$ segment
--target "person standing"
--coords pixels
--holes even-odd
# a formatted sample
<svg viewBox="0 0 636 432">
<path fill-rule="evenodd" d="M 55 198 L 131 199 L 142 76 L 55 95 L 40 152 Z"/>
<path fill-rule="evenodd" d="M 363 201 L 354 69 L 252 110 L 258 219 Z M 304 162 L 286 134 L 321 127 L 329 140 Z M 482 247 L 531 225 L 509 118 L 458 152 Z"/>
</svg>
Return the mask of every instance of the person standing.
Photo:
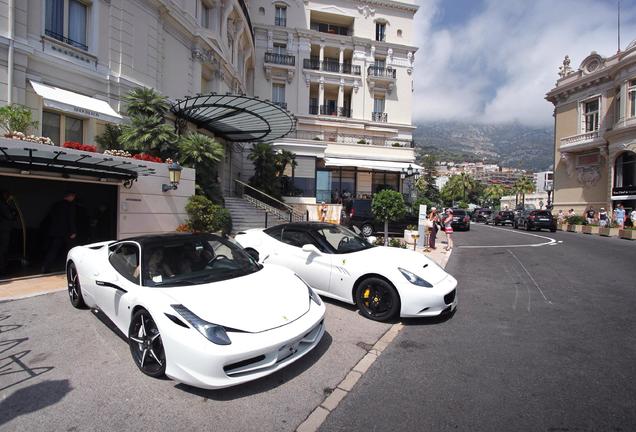
<svg viewBox="0 0 636 432">
<path fill-rule="evenodd" d="M 430 249 L 436 249 L 435 243 L 436 241 L 436 237 L 438 230 L 438 225 L 440 221 L 436 207 L 432 207 L 431 211 L 428 217 L 430 229 L 429 244 Z"/>
<path fill-rule="evenodd" d="M 75 202 L 76 194 L 70 191 L 65 193 L 63 200 L 56 203 L 52 206 L 48 216 L 48 227 L 47 231 L 48 237 L 48 249 L 46 253 L 42 268 L 42 273 L 48 273 L 61 252 L 67 253 L 70 248 L 72 241 L 77 237 L 76 218 L 77 212 Z"/>
<path fill-rule="evenodd" d="M 13 198 L 9 192 L 3 189 L 0 193 L 0 275 L 3 275 L 6 271 L 8 263 L 8 254 L 11 237 L 11 232 L 16 213 L 12 206 Z"/>
<path fill-rule="evenodd" d="M 614 218 L 616 222 L 620 229 L 624 229 L 625 213 L 625 209 L 624 209 L 622 204 L 620 202 L 614 210 Z"/>
<path fill-rule="evenodd" d="M 630 218 L 632 226 L 636 228 L 636 208 L 635 208 L 631 211 L 630 216 Z"/>
<path fill-rule="evenodd" d="M 585 215 L 588 226 L 589 225 L 593 224 L 596 220 L 596 213 L 593 206 L 590 206 Z"/>
<path fill-rule="evenodd" d="M 605 209 L 604 208 L 600 208 L 599 214 L 598 216 L 599 222 L 599 226 L 602 227 L 606 227 L 608 224 L 609 218 L 607 213 Z"/>
<path fill-rule="evenodd" d="M 559 224 L 563 224 L 565 220 L 565 215 L 562 209 L 561 208 L 558 212 L 557 217 L 557 221 Z"/>
<path fill-rule="evenodd" d="M 446 235 L 447 239 L 447 245 L 445 248 L 446 251 L 450 251 L 453 247 L 452 232 L 453 233 L 452 223 L 453 219 L 453 212 L 450 208 L 446 210 L 446 216 L 443 221 L 444 227 L 444 231 Z"/>
</svg>

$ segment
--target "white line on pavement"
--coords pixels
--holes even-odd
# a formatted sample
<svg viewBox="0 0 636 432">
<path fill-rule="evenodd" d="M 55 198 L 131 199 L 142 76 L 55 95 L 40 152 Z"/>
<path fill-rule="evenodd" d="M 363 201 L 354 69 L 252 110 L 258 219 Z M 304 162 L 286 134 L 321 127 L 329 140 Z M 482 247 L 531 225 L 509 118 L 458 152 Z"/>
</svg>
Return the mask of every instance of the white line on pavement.
<svg viewBox="0 0 636 432">
<path fill-rule="evenodd" d="M 530 236 L 548 240 L 547 242 L 534 244 L 526 244 L 504 245 L 472 245 L 458 246 L 458 248 L 508 248 L 531 247 L 538 247 L 548 245 L 552 245 L 557 243 L 556 239 L 541 235 L 524 232 L 502 228 L 496 227 L 492 227 L 488 225 L 482 225 L 491 229 L 495 229 L 513 233 L 516 234 Z"/>
<path fill-rule="evenodd" d="M 524 265 L 511 250 L 508 250 L 509 254 L 510 253 L 523 269 L 528 276 L 532 281 L 537 289 L 541 294 L 546 302 L 550 304 L 552 304 L 553 303 L 549 300 L 548 300 L 544 293 L 541 289 L 538 284 L 534 278 L 526 268 Z"/>
</svg>

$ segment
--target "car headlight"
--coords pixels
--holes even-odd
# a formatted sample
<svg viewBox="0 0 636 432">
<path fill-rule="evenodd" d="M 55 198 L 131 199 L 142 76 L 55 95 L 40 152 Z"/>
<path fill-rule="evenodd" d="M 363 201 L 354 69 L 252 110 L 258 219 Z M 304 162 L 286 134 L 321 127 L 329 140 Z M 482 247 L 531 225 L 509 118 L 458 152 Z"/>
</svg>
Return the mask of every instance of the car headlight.
<svg viewBox="0 0 636 432">
<path fill-rule="evenodd" d="M 216 324 L 210 323 L 202 319 L 188 309 L 184 306 L 179 304 L 180 305 L 171 305 L 173 309 L 204 336 L 212 342 L 218 345 L 229 345 L 231 342 L 224 327 Z"/>
<path fill-rule="evenodd" d="M 296 278 L 297 276 L 307 287 L 310 299 L 314 301 L 317 305 L 321 305 L 321 300 L 320 298 L 311 288 L 300 276 L 296 274 Z"/>
<path fill-rule="evenodd" d="M 397 268 L 409 282 L 415 285 L 429 288 L 433 287 L 433 285 L 429 283 L 429 282 L 409 271 L 402 268 Z"/>
</svg>

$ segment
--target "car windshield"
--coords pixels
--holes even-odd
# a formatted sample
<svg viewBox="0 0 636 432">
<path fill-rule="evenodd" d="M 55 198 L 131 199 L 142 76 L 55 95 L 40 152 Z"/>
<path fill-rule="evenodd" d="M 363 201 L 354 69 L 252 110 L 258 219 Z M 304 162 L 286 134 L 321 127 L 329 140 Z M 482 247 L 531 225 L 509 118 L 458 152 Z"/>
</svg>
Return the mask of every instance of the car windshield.
<svg viewBox="0 0 636 432">
<path fill-rule="evenodd" d="M 540 217 L 550 217 L 551 215 L 552 214 L 548 211 L 534 211 L 533 214 Z"/>
<path fill-rule="evenodd" d="M 257 263 L 237 245 L 223 238 L 213 235 L 201 235 L 199 236 L 185 236 L 181 239 L 152 243 L 144 246 L 142 253 L 142 265 L 143 285 L 167 287 L 174 286 L 193 285 L 220 281 L 246 275 L 260 270 L 261 266 Z"/>
<path fill-rule="evenodd" d="M 363 238 L 350 230 L 339 225 L 333 225 L 328 227 L 324 227 L 314 230 L 314 235 L 321 239 L 330 246 L 336 254 L 351 253 L 374 247 Z"/>
</svg>

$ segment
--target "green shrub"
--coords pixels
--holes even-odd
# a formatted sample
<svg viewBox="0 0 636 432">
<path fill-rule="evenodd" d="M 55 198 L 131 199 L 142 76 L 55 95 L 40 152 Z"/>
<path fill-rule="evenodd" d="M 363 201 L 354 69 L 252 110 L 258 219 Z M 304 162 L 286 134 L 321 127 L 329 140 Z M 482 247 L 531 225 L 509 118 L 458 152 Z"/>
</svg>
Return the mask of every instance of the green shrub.
<svg viewBox="0 0 636 432">
<path fill-rule="evenodd" d="M 400 219 L 406 212 L 406 208 L 402 194 L 396 191 L 386 189 L 374 194 L 372 202 L 372 211 L 375 217 L 379 220 L 384 221 L 384 234 L 385 238 L 388 237 L 388 222 Z"/>
<path fill-rule="evenodd" d="M 22 105 L 12 104 L 0 108 L 0 126 L 7 134 L 15 131 L 28 134 L 29 129 L 38 127 L 38 122 L 32 120 L 32 113 L 30 109 Z"/>
<path fill-rule="evenodd" d="M 581 216 L 577 215 L 573 215 L 566 218 L 567 223 L 570 225 L 586 225 L 587 223 L 586 219 Z"/>
<path fill-rule="evenodd" d="M 394 142 L 392 145 L 392 147 L 401 147 L 402 145 L 398 142 Z"/>
<path fill-rule="evenodd" d="M 365 139 L 361 139 L 357 141 L 357 144 L 367 144 L 367 141 Z"/>
<path fill-rule="evenodd" d="M 389 247 L 393 247 L 405 249 L 407 248 L 407 246 L 405 242 L 399 239 L 395 238 L 390 238 L 389 241 Z"/>
<path fill-rule="evenodd" d="M 188 219 L 187 223 L 191 230 L 195 232 L 215 232 L 220 231 L 226 234 L 232 231 L 232 223 L 230 213 L 226 208 L 215 204 L 204 196 L 198 195 L 190 197 L 186 206 L 186 211 L 188 215 Z"/>
</svg>

